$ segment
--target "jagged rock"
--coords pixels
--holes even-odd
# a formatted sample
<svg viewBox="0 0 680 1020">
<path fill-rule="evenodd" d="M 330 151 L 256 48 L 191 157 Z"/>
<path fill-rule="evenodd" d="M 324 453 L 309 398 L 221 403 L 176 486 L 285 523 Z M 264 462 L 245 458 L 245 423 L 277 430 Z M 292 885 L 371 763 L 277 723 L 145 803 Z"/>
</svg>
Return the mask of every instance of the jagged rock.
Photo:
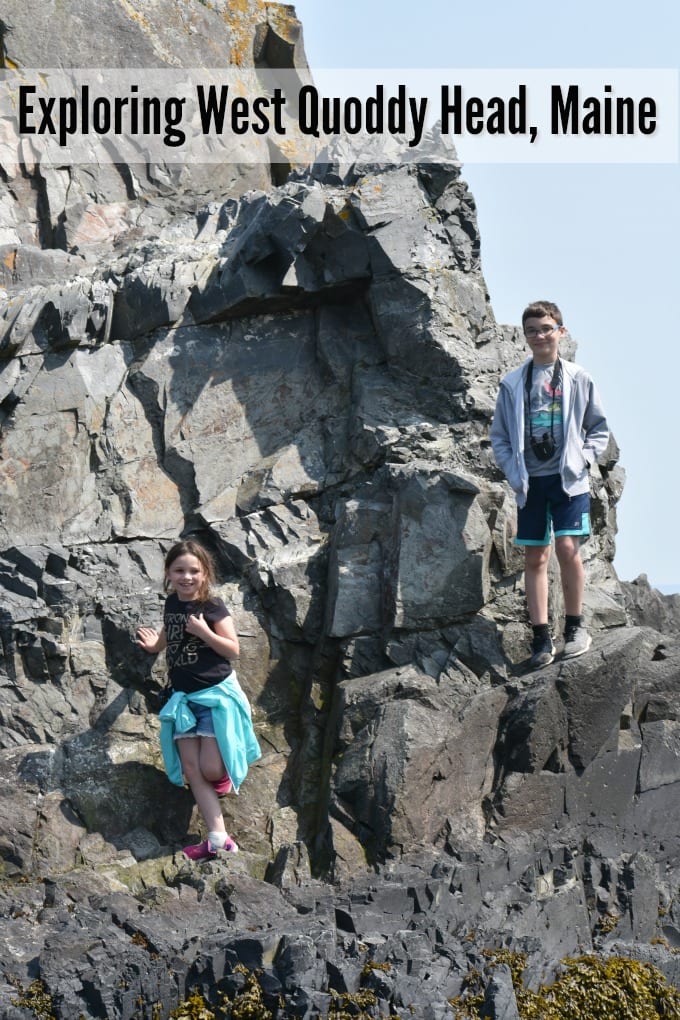
<svg viewBox="0 0 680 1020">
<path fill-rule="evenodd" d="M 512 977 L 510 969 L 506 964 L 499 964 L 493 971 L 486 988 L 484 1002 L 481 1008 L 481 1016 L 494 1020 L 521 1020 L 512 983 Z"/>
<path fill-rule="evenodd" d="M 624 595 L 627 615 L 633 624 L 653 627 L 663 634 L 677 635 L 680 629 L 680 594 L 664 595 L 652 588 L 646 576 L 642 574 L 632 582 L 623 584 L 622 588 Z"/>
<path fill-rule="evenodd" d="M 453 829 L 457 844 L 470 840 L 474 844 L 484 831 L 483 802 L 490 788 L 494 723 L 506 694 L 500 689 L 465 698 L 443 678 L 439 684 L 413 669 L 395 669 L 378 675 L 345 681 L 340 686 L 337 713 L 342 723 L 335 749 L 331 808 L 359 837 L 373 855 L 381 857 L 391 845 L 404 847 L 436 841 L 446 823 Z M 415 790 L 428 788 L 427 798 L 414 797 Z"/>
<path fill-rule="evenodd" d="M 68 0 L 57 7 L 6 0 L 0 32 L 3 66 L 11 71 L 56 68 L 127 68 L 154 69 L 247 67 L 306 68 L 300 25 L 291 7 L 254 0 L 241 3 L 158 0 L 111 5 L 103 0 Z M 239 195 L 253 188 L 268 188 L 279 171 L 272 165 L 264 138 L 259 162 L 240 163 L 217 162 L 213 165 L 165 163 L 111 163 L 109 155 L 102 149 L 98 163 L 53 167 L 26 159 L 25 150 L 18 151 L 15 164 L 2 167 L 11 187 L 0 202 L 0 245 L 7 246 L 7 258 L 21 267 L 23 246 L 57 247 L 86 254 L 123 236 L 158 236 L 173 217 L 172 209 L 196 210 L 209 199 Z M 272 156 L 284 165 L 293 157 Z"/>
</svg>

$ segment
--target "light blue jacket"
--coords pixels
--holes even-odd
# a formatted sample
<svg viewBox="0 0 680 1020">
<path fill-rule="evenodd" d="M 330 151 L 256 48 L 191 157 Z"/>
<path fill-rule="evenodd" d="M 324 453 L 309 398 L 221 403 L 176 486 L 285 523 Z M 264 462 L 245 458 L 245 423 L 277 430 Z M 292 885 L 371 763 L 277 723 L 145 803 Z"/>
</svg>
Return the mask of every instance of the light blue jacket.
<svg viewBox="0 0 680 1020">
<path fill-rule="evenodd" d="M 589 491 L 589 468 L 604 454 L 609 438 L 609 430 L 598 392 L 590 375 L 578 365 L 562 360 L 562 390 L 563 444 L 560 465 L 560 474 L 564 491 L 571 496 Z M 525 431 L 525 383 L 527 369 L 532 359 L 528 358 L 523 364 L 502 378 L 490 433 L 491 444 L 496 462 L 514 491 L 518 506 L 523 507 L 526 503 L 529 481 L 524 455 Z"/>
<path fill-rule="evenodd" d="M 196 720 L 190 706 L 193 702 L 212 709 L 215 733 L 219 749 L 227 771 L 237 792 L 247 773 L 249 765 L 261 757 L 261 750 L 253 729 L 249 702 L 238 682 L 237 675 L 233 672 L 220 683 L 200 691 L 191 693 L 175 692 L 158 714 L 161 724 L 160 741 L 166 772 L 170 781 L 179 786 L 184 785 L 181 763 L 174 735 L 184 733 L 195 725 Z"/>
</svg>

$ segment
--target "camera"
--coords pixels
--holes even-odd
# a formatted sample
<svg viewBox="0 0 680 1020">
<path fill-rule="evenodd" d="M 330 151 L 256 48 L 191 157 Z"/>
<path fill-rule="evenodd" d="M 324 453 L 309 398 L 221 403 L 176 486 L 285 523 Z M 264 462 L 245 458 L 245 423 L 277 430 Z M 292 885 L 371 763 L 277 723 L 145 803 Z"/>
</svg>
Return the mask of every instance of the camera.
<svg viewBox="0 0 680 1020">
<path fill-rule="evenodd" d="M 542 439 L 538 440 L 532 436 L 530 438 L 531 446 L 534 454 L 540 461 L 548 461 L 554 455 L 556 448 L 554 437 L 546 432 L 544 432 Z"/>
</svg>

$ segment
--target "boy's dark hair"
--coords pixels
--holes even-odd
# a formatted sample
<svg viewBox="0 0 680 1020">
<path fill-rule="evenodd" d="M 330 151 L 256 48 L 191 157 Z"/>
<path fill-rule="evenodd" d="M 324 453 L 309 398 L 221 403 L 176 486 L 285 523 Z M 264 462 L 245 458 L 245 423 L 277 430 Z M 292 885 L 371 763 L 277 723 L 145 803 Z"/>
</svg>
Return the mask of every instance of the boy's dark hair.
<svg viewBox="0 0 680 1020">
<path fill-rule="evenodd" d="M 213 558 L 207 549 L 200 543 L 192 539 L 185 539 L 174 544 L 166 555 L 164 565 L 166 575 L 165 588 L 168 589 L 167 573 L 173 562 L 184 555 L 191 555 L 197 558 L 203 569 L 205 576 L 205 580 L 198 593 L 198 602 L 207 603 L 211 597 L 211 586 L 215 583 L 216 575 Z"/>
<path fill-rule="evenodd" d="M 563 326 L 563 320 L 561 312 L 557 305 L 550 301 L 543 300 L 533 302 L 526 307 L 522 315 L 522 326 L 524 327 L 527 319 L 532 318 L 540 318 L 546 316 L 552 317 L 559 326 Z"/>
</svg>

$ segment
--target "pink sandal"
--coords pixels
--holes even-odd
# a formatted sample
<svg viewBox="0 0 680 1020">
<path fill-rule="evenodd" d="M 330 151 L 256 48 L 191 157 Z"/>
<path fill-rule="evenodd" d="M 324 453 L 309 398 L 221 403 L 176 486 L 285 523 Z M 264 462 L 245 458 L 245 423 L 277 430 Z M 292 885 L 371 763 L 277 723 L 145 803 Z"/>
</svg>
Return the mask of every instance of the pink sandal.
<svg viewBox="0 0 680 1020">
<path fill-rule="evenodd" d="M 190 859 L 195 861 L 210 860 L 215 859 L 221 851 L 232 853 L 238 853 L 238 846 L 232 838 L 228 836 L 223 847 L 214 848 L 208 839 L 198 844 L 188 846 L 183 849 L 183 853 Z"/>
<path fill-rule="evenodd" d="M 212 782 L 213 787 L 218 796 L 228 795 L 233 789 L 233 784 L 228 773 L 227 773 L 220 779 Z"/>
</svg>

